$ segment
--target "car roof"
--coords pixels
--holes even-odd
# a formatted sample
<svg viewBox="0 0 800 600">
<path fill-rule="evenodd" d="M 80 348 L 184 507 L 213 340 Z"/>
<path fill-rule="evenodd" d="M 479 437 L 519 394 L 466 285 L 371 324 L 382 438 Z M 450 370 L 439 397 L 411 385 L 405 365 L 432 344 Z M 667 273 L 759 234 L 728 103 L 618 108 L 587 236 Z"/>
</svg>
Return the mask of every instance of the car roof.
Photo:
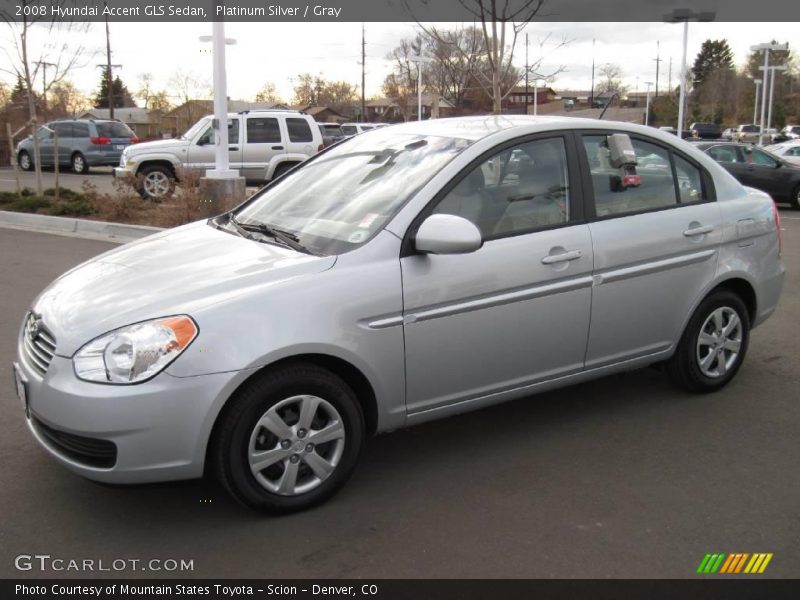
<svg viewBox="0 0 800 600">
<path fill-rule="evenodd" d="M 457 117 L 416 121 L 393 125 L 391 130 L 395 133 L 403 133 L 458 138 L 476 141 L 511 128 L 525 128 L 531 133 L 570 129 L 589 129 L 606 130 L 611 129 L 634 133 L 640 133 L 656 138 L 674 140 L 674 136 L 662 130 L 633 123 L 564 116 L 489 115 L 485 116 Z"/>
</svg>

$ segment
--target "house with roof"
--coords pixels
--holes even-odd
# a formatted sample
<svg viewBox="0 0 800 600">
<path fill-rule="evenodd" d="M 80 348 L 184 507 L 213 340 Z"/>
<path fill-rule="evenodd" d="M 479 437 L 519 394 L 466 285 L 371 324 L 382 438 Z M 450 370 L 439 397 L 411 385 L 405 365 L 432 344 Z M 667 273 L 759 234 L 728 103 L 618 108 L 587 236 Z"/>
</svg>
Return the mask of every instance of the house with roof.
<svg viewBox="0 0 800 600">
<path fill-rule="evenodd" d="M 121 107 L 114 109 L 114 119 L 121 121 L 130 127 L 139 139 L 150 139 L 161 136 L 161 120 L 163 113 L 160 111 L 137 107 Z M 106 108 L 94 108 L 83 113 L 79 118 L 83 119 L 106 120 L 110 118 L 110 111 Z"/>
</svg>

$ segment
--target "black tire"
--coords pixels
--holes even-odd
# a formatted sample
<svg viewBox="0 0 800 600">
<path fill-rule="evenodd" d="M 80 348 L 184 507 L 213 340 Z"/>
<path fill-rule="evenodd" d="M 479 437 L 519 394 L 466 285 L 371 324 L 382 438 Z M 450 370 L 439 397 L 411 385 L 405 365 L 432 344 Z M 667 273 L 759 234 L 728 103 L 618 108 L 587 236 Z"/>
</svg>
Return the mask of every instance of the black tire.
<svg viewBox="0 0 800 600">
<path fill-rule="evenodd" d="M 793 191 L 790 199 L 790 203 L 793 209 L 800 210 L 800 185 L 798 185 Z"/>
<path fill-rule="evenodd" d="M 712 293 L 701 302 L 689 322 L 681 338 L 675 353 L 667 362 L 667 371 L 673 381 L 678 385 L 689 391 L 697 393 L 707 393 L 719 390 L 733 379 L 745 358 L 749 342 L 750 323 L 749 314 L 743 300 L 735 293 L 724 288 Z M 700 363 L 698 341 L 701 333 L 701 329 L 714 312 L 719 309 L 728 309 L 733 311 L 739 319 L 741 328 L 739 332 L 739 350 L 735 359 L 721 372 L 719 358 L 713 359 L 710 365 L 717 365 L 715 377 L 705 374 Z M 707 355 L 713 353 L 710 346 Z"/>
<path fill-rule="evenodd" d="M 89 173 L 90 168 L 84 156 L 81 153 L 77 152 L 72 155 L 70 162 L 70 165 L 73 173 L 80 175 L 84 175 Z"/>
<path fill-rule="evenodd" d="M 365 430 L 363 415 L 355 393 L 343 380 L 331 372 L 312 364 L 297 361 L 264 372 L 248 382 L 238 391 L 225 408 L 216 427 L 209 450 L 209 469 L 226 490 L 241 503 L 259 511 L 278 514 L 300 511 L 320 503 L 332 496 L 347 480 L 353 472 L 364 442 Z M 305 458 L 310 452 L 299 450 L 297 482 L 316 486 L 309 490 L 283 495 L 260 484 L 250 466 L 249 456 L 251 444 L 263 442 L 264 447 L 255 450 L 279 451 L 284 442 L 265 428 L 257 429 L 257 425 L 270 409 L 283 406 L 293 398 L 302 395 L 314 396 L 321 399 L 337 412 L 344 429 L 344 436 L 338 449 L 338 459 L 330 474 L 322 480 L 314 474 Z M 282 458 L 260 471 L 259 477 L 270 478 L 270 483 L 280 482 L 290 467 L 289 458 Z M 299 421 L 299 405 L 289 404 L 284 413 L 283 425 L 290 424 L 295 410 Z M 331 450 L 338 441 L 319 444 L 323 455 Z M 295 452 L 295 444 L 304 444 L 297 437 L 293 437 L 285 452 Z M 310 426 L 304 440 L 312 440 L 318 428 Z M 294 422 L 294 436 L 304 436 L 299 422 Z M 315 414 L 325 417 L 325 408 L 321 406 Z M 321 428 L 329 425 L 334 421 L 322 422 Z"/>
<path fill-rule="evenodd" d="M 137 192 L 145 199 L 158 202 L 171 196 L 174 191 L 176 179 L 172 170 L 165 166 L 161 165 L 150 165 L 142 168 L 137 174 Z M 161 183 L 157 185 L 156 180 Z"/>
<path fill-rule="evenodd" d="M 33 159 L 28 152 L 23 150 L 19 153 L 17 163 L 23 171 L 33 171 L 34 167 Z"/>
</svg>

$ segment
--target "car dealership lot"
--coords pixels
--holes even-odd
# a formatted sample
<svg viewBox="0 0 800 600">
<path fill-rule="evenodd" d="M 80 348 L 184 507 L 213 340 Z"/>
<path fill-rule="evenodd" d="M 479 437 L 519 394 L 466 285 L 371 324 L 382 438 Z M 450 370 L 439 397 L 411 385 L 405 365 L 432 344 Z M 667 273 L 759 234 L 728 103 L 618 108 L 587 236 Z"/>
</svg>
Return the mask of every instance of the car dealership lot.
<svg viewBox="0 0 800 600">
<path fill-rule="evenodd" d="M 0 577 L 41 575 L 36 571 L 18 572 L 13 559 L 20 554 L 45 554 L 66 559 L 193 559 L 195 571 L 176 575 L 220 577 L 691 577 L 706 552 L 770 552 L 775 554 L 764 576 L 800 577 L 800 483 L 798 479 L 800 415 L 798 357 L 800 353 L 800 213 L 782 209 L 787 276 L 781 304 L 775 316 L 754 331 L 748 356 L 737 378 L 719 394 L 703 397 L 683 393 L 655 370 L 636 371 L 375 438 L 366 445 L 365 459 L 349 484 L 327 504 L 305 513 L 279 518 L 264 517 L 238 506 L 211 484 L 200 482 L 128 488 L 103 487 L 67 472 L 41 450 L 26 429 L 21 407 L 14 394 L 10 367 L 19 323 L 32 298 L 53 278 L 76 263 L 114 246 L 101 242 L 0 229 L 0 454 L 3 466 L 0 482 Z M 48 575 L 87 575 L 83 573 L 48 571 Z M 158 577 L 157 572 L 122 573 Z"/>
</svg>

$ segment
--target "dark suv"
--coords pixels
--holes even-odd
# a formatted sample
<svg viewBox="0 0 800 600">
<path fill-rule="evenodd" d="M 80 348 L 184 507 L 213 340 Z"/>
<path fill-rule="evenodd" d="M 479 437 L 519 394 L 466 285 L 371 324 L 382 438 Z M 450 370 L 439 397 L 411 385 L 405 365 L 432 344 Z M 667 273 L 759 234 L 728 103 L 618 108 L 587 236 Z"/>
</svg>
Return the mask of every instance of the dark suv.
<svg viewBox="0 0 800 600">
<path fill-rule="evenodd" d="M 721 135 L 721 129 L 717 124 L 696 122 L 691 124 L 689 129 L 691 130 L 692 137 L 702 139 L 720 139 Z"/>
<path fill-rule="evenodd" d="M 123 149 L 138 141 L 135 134 L 126 124 L 119 121 L 75 119 L 49 122 L 35 134 L 39 137 L 41 164 L 46 167 L 54 165 L 55 144 L 53 130 L 58 134 L 58 165 L 69 165 L 76 174 L 86 174 L 91 166 L 118 166 Z M 19 166 L 24 170 L 32 170 L 34 166 L 34 145 L 33 134 L 17 145 L 17 158 Z"/>
</svg>

